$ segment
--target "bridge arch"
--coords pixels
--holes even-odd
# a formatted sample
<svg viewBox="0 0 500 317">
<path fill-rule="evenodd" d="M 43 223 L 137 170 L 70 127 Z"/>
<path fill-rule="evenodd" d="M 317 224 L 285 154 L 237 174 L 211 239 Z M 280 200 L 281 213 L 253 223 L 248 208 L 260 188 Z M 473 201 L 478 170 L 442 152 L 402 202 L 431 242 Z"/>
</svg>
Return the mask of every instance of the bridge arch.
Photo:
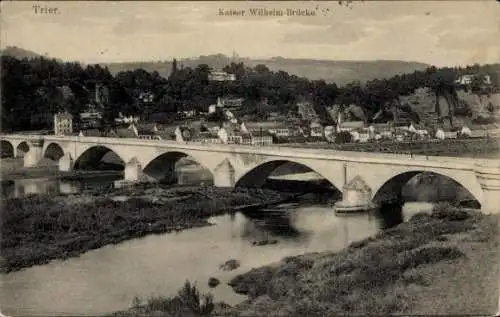
<svg viewBox="0 0 500 317">
<path fill-rule="evenodd" d="M 327 181 L 332 188 L 336 191 L 341 192 L 341 188 L 338 182 L 334 180 L 322 170 L 316 168 L 312 168 L 308 163 L 291 160 L 270 160 L 258 165 L 247 172 L 236 180 L 235 187 L 262 187 L 270 176 L 281 167 L 282 169 L 280 174 L 285 175 L 285 174 L 313 172 L 315 173 Z"/>
<path fill-rule="evenodd" d="M 60 158 L 64 156 L 64 152 L 63 148 L 57 143 L 53 142 L 47 146 L 43 155 L 43 157 L 57 162 Z"/>
<path fill-rule="evenodd" d="M 170 151 L 157 156 L 147 163 L 143 168 L 143 173 L 152 178 L 158 181 L 172 183 L 177 182 L 177 172 L 181 167 L 186 169 L 190 166 L 195 166 L 200 168 L 193 171 L 198 174 L 200 178 L 200 182 L 213 184 L 213 174 L 210 169 L 192 156 L 180 151 Z M 182 178 L 180 181 L 182 184 Z"/>
<path fill-rule="evenodd" d="M 480 206 L 481 198 L 475 190 L 474 186 L 469 183 L 457 179 L 452 175 L 447 175 L 443 173 L 420 170 L 412 170 L 394 175 L 382 184 L 375 192 L 372 201 L 379 204 L 385 201 L 393 200 L 414 201 L 430 201 L 451 200 L 456 201 L 461 200 L 476 201 Z M 414 192 L 403 192 L 407 184 L 413 187 Z"/>
<path fill-rule="evenodd" d="M 26 153 L 28 153 L 30 149 L 30 148 L 27 142 L 25 141 L 24 141 L 19 144 L 18 145 L 16 148 L 17 157 L 24 157 Z"/>
<path fill-rule="evenodd" d="M 93 146 L 89 148 L 76 158 L 74 165 L 74 169 L 93 170 L 91 169 L 97 170 L 102 169 L 123 170 L 126 163 L 124 159 L 118 155 L 115 151 L 105 146 L 97 145 L 99 146 Z M 106 162 L 103 162 L 103 159 L 106 159 Z"/>
<path fill-rule="evenodd" d="M 14 157 L 15 155 L 14 146 L 10 142 L 5 140 L 1 140 L 1 153 L 0 153 L 2 158 L 7 157 Z"/>
</svg>

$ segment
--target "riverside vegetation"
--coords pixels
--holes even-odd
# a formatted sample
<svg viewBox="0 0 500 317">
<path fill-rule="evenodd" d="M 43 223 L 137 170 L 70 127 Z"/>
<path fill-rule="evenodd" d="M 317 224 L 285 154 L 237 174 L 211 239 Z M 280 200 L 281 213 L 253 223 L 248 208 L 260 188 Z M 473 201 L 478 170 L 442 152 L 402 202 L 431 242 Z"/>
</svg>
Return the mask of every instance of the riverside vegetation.
<svg viewBox="0 0 500 317">
<path fill-rule="evenodd" d="M 495 276 L 481 269 L 487 267 L 489 272 L 499 265 L 490 262 L 497 260 L 496 252 L 498 248 L 497 216 L 480 214 L 479 212 L 456 208 L 445 204 L 438 204 L 431 213 L 419 213 L 406 222 L 364 240 L 353 243 L 347 248 L 339 252 L 329 252 L 313 253 L 284 258 L 281 262 L 257 268 L 233 278 L 229 283 L 237 293 L 248 295 L 248 300 L 232 307 L 223 303 L 217 303 L 210 294 L 201 295 L 189 280 L 175 297 L 167 298 L 158 297 L 147 299 L 144 303 L 137 297 L 132 308 L 110 315 L 115 317 L 144 316 L 332 316 L 342 314 L 373 314 L 377 315 L 419 313 L 427 314 L 450 313 L 464 313 L 466 309 L 479 313 L 491 314 L 491 310 L 496 308 L 496 300 L 489 302 L 485 298 L 492 299 L 496 294 L 497 279 L 489 280 L 486 275 Z M 451 276 L 458 278 L 459 288 Z M 470 268 L 481 271 L 476 275 Z"/>
<path fill-rule="evenodd" d="M 109 189 L 102 189 L 98 191 L 88 191 L 79 195 L 61 196 L 36 195 L 23 198 L 2 199 L 0 231 L 3 235 L 0 244 L 2 257 L 0 265 L 0 271 L 4 273 L 35 265 L 45 264 L 54 259 L 65 259 L 105 245 L 115 243 L 149 234 L 162 233 L 209 225 L 207 218 L 229 212 L 240 206 L 265 203 L 282 200 L 288 196 L 271 190 L 251 189 L 227 189 L 208 187 L 169 187 L 161 185 L 145 185 L 115 190 Z"/>
</svg>

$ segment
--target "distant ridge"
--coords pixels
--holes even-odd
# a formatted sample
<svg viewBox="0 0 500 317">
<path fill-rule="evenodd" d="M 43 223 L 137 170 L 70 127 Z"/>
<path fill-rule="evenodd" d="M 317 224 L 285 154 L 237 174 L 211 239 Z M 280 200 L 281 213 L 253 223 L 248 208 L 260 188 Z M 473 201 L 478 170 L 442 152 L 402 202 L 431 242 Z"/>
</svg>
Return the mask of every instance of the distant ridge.
<svg viewBox="0 0 500 317">
<path fill-rule="evenodd" d="M 288 73 L 313 80 L 323 79 L 327 82 L 333 82 L 342 85 L 355 81 L 365 82 L 371 80 L 389 78 L 398 74 L 411 73 L 417 70 L 425 70 L 430 64 L 411 61 L 389 60 L 355 61 L 344 60 L 340 61 L 302 58 L 298 59 L 286 58 L 278 56 L 267 59 L 254 59 L 238 56 L 234 58 L 221 54 L 203 55 L 198 57 L 178 59 L 178 64 L 193 68 L 201 64 L 206 64 L 217 70 L 221 70 L 232 62 L 242 62 L 249 67 L 253 67 L 259 64 L 264 64 L 270 69 L 274 71 L 282 70 Z M 162 76 L 166 78 L 170 74 L 172 60 L 164 61 L 99 63 L 103 66 L 107 66 L 113 75 L 121 71 L 133 70 L 141 68 L 149 72 L 157 71 Z M 21 59 L 25 58 L 29 59 L 44 56 L 38 53 L 14 46 L 10 46 L 2 50 L 1 54 Z"/>
<path fill-rule="evenodd" d="M 1 55 L 4 56 L 9 56 L 20 59 L 26 58 L 30 59 L 35 58 L 43 56 L 42 55 L 32 51 L 28 50 L 15 46 L 9 46 L 7 47 L 1 51 Z"/>
<path fill-rule="evenodd" d="M 19 59 L 25 59 L 23 58 L 31 59 L 35 58 L 44 57 L 50 59 L 54 58 L 52 57 L 47 55 L 43 55 L 38 53 L 15 46 L 7 46 L 7 47 L 0 51 L 0 55 L 3 56 L 8 56 L 13 57 Z M 59 62 L 63 62 L 63 60 L 57 58 L 55 59 Z"/>
<path fill-rule="evenodd" d="M 410 61 L 388 60 L 360 61 L 342 61 L 307 59 L 295 59 L 279 57 L 273 57 L 269 59 L 253 59 L 241 57 L 233 58 L 220 54 L 200 56 L 196 58 L 178 59 L 178 63 L 193 68 L 200 64 L 206 64 L 216 69 L 221 70 L 225 66 L 233 62 L 243 62 L 246 66 L 253 67 L 258 64 L 264 64 L 270 69 L 274 71 L 282 70 L 294 75 L 308 78 L 312 80 L 322 79 L 328 82 L 335 82 L 340 85 L 355 81 L 365 82 L 370 80 L 388 78 L 398 74 L 411 73 L 417 70 L 424 70 L 431 65 L 423 63 Z M 139 62 L 117 63 L 107 63 L 110 72 L 114 74 L 118 72 L 142 68 L 148 72 L 157 71 L 162 77 L 168 77 L 171 67 L 171 61 L 161 61 L 157 62 Z"/>
</svg>

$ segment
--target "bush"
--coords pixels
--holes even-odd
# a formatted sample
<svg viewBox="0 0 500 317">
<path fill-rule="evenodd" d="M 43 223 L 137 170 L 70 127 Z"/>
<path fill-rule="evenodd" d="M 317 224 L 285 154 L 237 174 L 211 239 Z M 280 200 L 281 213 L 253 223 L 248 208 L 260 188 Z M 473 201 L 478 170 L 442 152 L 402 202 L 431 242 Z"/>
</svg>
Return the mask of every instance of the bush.
<svg viewBox="0 0 500 317">
<path fill-rule="evenodd" d="M 465 210 L 455 207 L 448 203 L 437 203 L 433 208 L 431 216 L 433 218 L 452 221 L 462 221 L 471 217 L 471 214 Z"/>
<path fill-rule="evenodd" d="M 458 249 L 454 247 L 423 247 L 423 248 L 406 252 L 402 252 L 396 261 L 401 269 L 406 270 L 414 268 L 421 265 L 430 264 L 436 263 L 444 260 L 457 259 L 466 255 Z"/>
</svg>

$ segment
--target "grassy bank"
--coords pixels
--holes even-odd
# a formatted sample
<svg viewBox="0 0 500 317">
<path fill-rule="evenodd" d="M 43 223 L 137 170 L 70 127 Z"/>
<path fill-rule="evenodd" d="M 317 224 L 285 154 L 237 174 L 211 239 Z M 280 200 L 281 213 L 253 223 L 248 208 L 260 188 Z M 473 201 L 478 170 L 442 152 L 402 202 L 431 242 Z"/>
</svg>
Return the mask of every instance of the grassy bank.
<svg viewBox="0 0 500 317">
<path fill-rule="evenodd" d="M 142 185 L 140 186 L 104 192 L 89 192 L 85 194 L 68 196 L 30 196 L 21 199 L 15 198 L 2 200 L 0 232 L 3 234 L 0 243 L 2 257 L 0 267 L 0 271 L 5 273 L 34 265 L 44 264 L 53 259 L 62 259 L 78 255 L 89 250 L 98 248 L 102 246 L 154 233 L 161 233 L 208 225 L 207 218 L 227 212 L 238 206 L 266 202 L 283 198 L 282 194 L 270 190 L 229 189 L 205 187 L 186 187 L 170 188 L 158 185 Z"/>
<path fill-rule="evenodd" d="M 351 245 L 341 252 L 314 253 L 285 258 L 281 262 L 255 269 L 236 277 L 229 283 L 237 293 L 248 295 L 248 300 L 233 307 L 214 303 L 213 297 L 209 299 L 209 307 L 201 312 L 199 307 L 207 302 L 195 296 L 189 296 L 182 290 L 174 298 L 151 298 L 141 305 L 139 300 L 129 311 L 117 313 L 113 316 L 295 316 L 375 315 L 402 314 L 491 314 L 495 312 L 498 298 L 498 217 L 440 205 L 430 214 L 418 214 L 408 222 Z"/>
<path fill-rule="evenodd" d="M 24 168 L 24 167 L 13 170 L 7 171 L 3 170 L 1 173 L 1 177 L 2 181 L 11 181 L 25 179 L 45 178 L 49 178 L 71 180 L 79 180 L 87 177 L 104 176 L 122 176 L 124 172 L 118 171 L 89 171 L 83 170 L 63 171 L 59 171 L 57 166 L 43 166 L 39 167 Z"/>
</svg>

